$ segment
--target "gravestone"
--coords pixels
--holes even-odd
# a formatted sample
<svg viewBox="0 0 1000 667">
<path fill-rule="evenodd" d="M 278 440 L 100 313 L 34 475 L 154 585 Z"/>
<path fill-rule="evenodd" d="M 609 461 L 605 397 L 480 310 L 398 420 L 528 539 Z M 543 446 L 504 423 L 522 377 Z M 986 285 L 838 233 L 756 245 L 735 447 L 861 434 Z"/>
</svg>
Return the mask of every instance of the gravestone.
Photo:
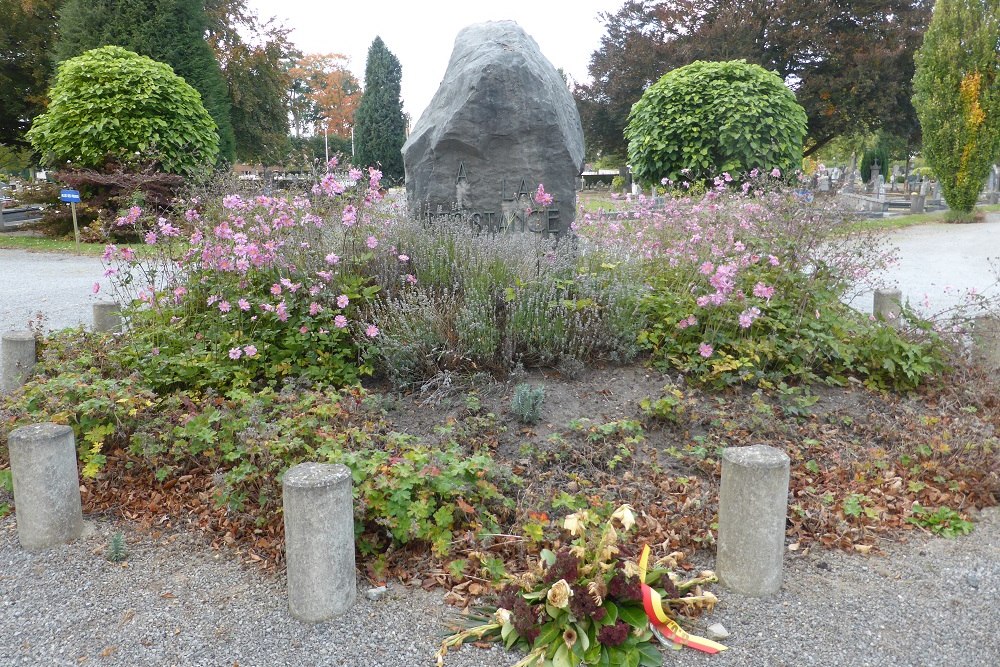
<svg viewBox="0 0 1000 667">
<path fill-rule="evenodd" d="M 514 231 L 561 235 L 575 218 L 576 186 L 585 161 L 582 125 L 572 94 L 554 66 L 542 55 L 536 42 L 512 20 L 474 24 L 459 32 L 443 81 L 403 147 L 407 197 L 411 213 L 428 221 L 457 216 L 467 221 L 474 231 L 492 233 Z M 538 185 L 554 199 L 547 207 Z"/>
</svg>

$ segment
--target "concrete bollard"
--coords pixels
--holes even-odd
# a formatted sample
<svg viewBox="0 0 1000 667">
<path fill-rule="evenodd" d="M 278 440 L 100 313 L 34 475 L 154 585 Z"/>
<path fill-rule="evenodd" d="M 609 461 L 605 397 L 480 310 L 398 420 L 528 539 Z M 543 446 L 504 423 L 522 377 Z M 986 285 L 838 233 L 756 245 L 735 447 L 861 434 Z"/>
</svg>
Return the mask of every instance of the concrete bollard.
<svg viewBox="0 0 1000 667">
<path fill-rule="evenodd" d="M 112 302 L 98 302 L 93 304 L 93 329 L 95 333 L 110 332 L 119 332 L 121 329 L 121 310 L 119 304 Z"/>
<path fill-rule="evenodd" d="M 896 289 L 879 289 L 874 292 L 873 305 L 873 314 L 876 319 L 887 322 L 894 327 L 900 327 L 902 323 L 902 295 L 900 290 Z"/>
<path fill-rule="evenodd" d="M 765 597 L 777 592 L 781 586 L 790 466 L 789 457 L 783 452 L 764 444 L 745 447 L 733 447 L 723 450 L 719 510 L 719 520 L 716 569 L 721 583 L 729 589 L 748 596 Z"/>
<path fill-rule="evenodd" d="M 4 392 L 10 392 L 22 386 L 30 375 L 36 362 L 36 347 L 34 335 L 28 331 L 12 331 L 3 334 L 0 344 L 0 356 L 2 356 L 2 385 L 0 389 Z"/>
<path fill-rule="evenodd" d="M 27 550 L 39 550 L 75 540 L 82 534 L 83 523 L 76 448 L 74 434 L 69 426 L 50 423 L 43 423 L 16 428 L 8 436 L 10 463 L 13 481 L 16 523 L 20 544 Z"/>
<path fill-rule="evenodd" d="M 293 617 L 306 622 L 322 622 L 349 610 L 356 598 L 354 523 L 351 472 L 345 465 L 301 463 L 286 471 L 283 483 L 283 499 L 289 611 Z"/>
<path fill-rule="evenodd" d="M 1000 370 L 1000 320 L 995 316 L 979 316 L 974 319 L 972 331 L 973 349 L 973 360 L 990 371 Z"/>
</svg>

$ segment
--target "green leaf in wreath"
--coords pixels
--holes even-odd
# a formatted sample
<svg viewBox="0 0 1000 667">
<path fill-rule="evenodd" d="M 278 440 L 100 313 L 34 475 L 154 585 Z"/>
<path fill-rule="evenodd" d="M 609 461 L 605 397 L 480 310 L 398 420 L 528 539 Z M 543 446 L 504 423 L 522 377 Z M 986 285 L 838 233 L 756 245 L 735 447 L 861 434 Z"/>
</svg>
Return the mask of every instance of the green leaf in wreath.
<svg viewBox="0 0 1000 667">
<path fill-rule="evenodd" d="M 630 625 L 636 628 L 645 628 L 648 623 L 648 619 L 644 610 L 641 606 L 637 606 L 633 604 L 628 604 L 618 607 L 618 613 L 620 618 Z"/>
</svg>

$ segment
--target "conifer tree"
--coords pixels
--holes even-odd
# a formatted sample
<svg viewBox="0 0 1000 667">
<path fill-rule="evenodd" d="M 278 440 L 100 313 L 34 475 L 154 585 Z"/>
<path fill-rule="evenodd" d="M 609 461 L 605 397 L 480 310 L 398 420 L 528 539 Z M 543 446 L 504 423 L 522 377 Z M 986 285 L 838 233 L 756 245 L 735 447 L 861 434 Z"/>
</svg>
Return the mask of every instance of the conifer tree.
<svg viewBox="0 0 1000 667">
<path fill-rule="evenodd" d="M 940 180 L 945 199 L 957 218 L 970 217 L 991 165 L 1000 152 L 1000 4 L 997 0 L 938 0 L 922 45 L 915 56 L 916 65 L 913 102 L 923 131 L 923 153 L 928 163 Z"/>
<path fill-rule="evenodd" d="M 406 123 L 400 95 L 401 77 L 401 66 L 397 57 L 389 51 L 380 37 L 376 37 L 369 49 L 366 64 L 364 91 L 355 116 L 355 149 L 354 164 L 361 166 L 378 166 L 383 173 L 384 179 L 390 183 L 402 181 L 404 174 L 401 150 L 406 138 Z"/>
</svg>

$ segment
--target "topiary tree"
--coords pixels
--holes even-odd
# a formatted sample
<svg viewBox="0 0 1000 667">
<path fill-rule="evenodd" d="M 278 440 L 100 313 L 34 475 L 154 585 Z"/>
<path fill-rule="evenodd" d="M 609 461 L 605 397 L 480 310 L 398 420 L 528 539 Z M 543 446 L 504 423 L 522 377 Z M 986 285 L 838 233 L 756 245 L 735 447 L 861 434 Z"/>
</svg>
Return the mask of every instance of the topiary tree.
<svg viewBox="0 0 1000 667">
<path fill-rule="evenodd" d="M 71 162 L 73 167 L 100 169 L 110 161 L 128 167 L 156 162 L 164 172 L 190 175 L 212 167 L 218 152 L 218 138 L 215 124 L 202 104 L 199 94 L 168 66 L 120 47 L 108 46 L 86 52 L 61 64 L 49 95 L 51 100 L 47 111 L 36 118 L 27 136 L 45 164 L 56 166 Z"/>
<path fill-rule="evenodd" d="M 768 171 L 778 167 L 784 174 L 801 166 L 803 138 L 806 132 L 807 117 L 794 95 L 777 75 L 758 66 L 739 60 L 723 62 L 696 62 L 669 72 L 648 88 L 632 109 L 625 132 L 630 163 L 637 179 L 648 186 L 667 177 L 674 181 L 703 181 L 724 172 L 737 176 L 755 168 Z"/>
<path fill-rule="evenodd" d="M 922 127 L 924 157 L 939 178 L 944 197 L 957 218 L 969 217 L 982 189 L 991 164 L 1000 149 L 1000 58 L 996 52 L 1000 41 L 1000 4 L 995 0 L 938 0 L 922 46 L 915 56 L 916 68 L 913 103 Z"/>
<path fill-rule="evenodd" d="M 393 183 L 403 180 L 404 172 L 401 150 L 406 138 L 406 121 L 402 111 L 402 102 L 400 97 L 401 75 L 401 66 L 397 57 L 389 51 L 380 37 L 376 37 L 370 47 L 367 55 L 364 91 L 354 118 L 356 151 L 353 162 L 360 166 L 379 165 L 386 182 Z"/>
</svg>

